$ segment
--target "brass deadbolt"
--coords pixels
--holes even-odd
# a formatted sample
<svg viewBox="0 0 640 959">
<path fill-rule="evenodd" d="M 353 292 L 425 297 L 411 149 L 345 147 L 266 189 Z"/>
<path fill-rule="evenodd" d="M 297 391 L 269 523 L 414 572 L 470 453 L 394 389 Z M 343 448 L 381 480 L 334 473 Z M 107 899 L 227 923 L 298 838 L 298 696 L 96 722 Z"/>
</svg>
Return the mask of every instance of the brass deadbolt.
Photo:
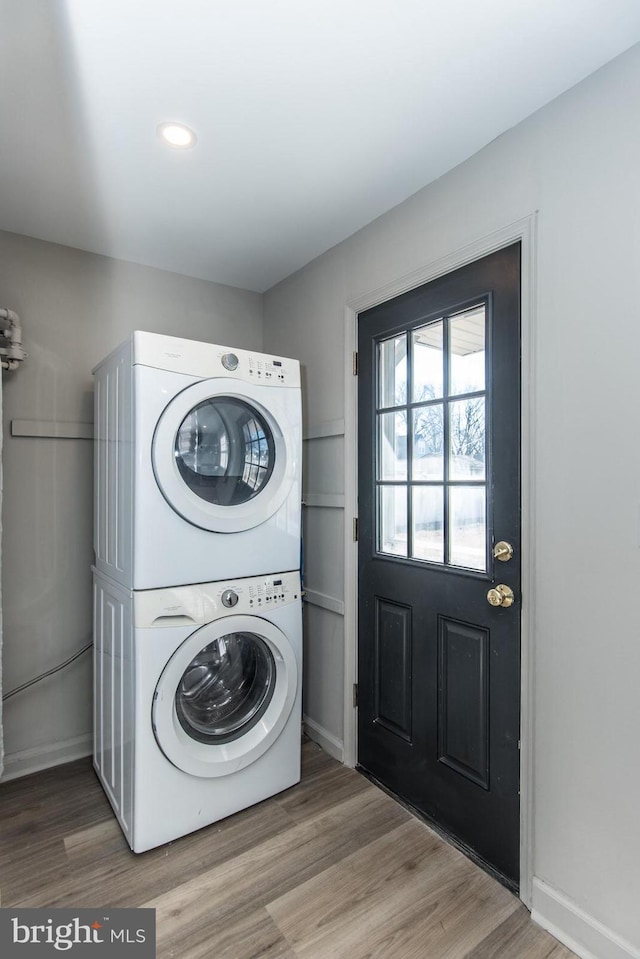
<svg viewBox="0 0 640 959">
<path fill-rule="evenodd" d="M 490 589 L 487 594 L 487 599 L 490 605 L 494 607 L 499 607 L 508 608 L 514 603 L 514 594 L 511 588 L 503 584 L 499 584 L 494 588 Z"/>
<path fill-rule="evenodd" d="M 513 547 L 507 541 L 499 541 L 494 547 L 493 554 L 494 558 L 502 562 L 507 562 L 513 558 Z"/>
</svg>

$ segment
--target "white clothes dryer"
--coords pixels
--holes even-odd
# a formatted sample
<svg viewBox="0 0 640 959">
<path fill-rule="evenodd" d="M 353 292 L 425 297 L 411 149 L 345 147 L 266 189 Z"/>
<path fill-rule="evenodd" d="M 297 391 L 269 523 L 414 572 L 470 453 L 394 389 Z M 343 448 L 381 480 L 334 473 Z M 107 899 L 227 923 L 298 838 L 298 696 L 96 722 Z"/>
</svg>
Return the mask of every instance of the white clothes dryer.
<svg viewBox="0 0 640 959">
<path fill-rule="evenodd" d="M 132 589 L 147 589 L 265 574 L 277 569 L 292 570 L 300 568 L 301 460 L 301 400 L 299 364 L 296 360 L 138 331 L 95 368 L 95 466 L 94 539 L 96 569 Z"/>
<path fill-rule="evenodd" d="M 94 685 L 95 732 L 94 766 L 131 848 L 137 853 L 165 843 L 221 819 L 294 785 L 300 778 L 301 726 L 302 639 L 300 582 L 298 572 L 133 593 L 94 570 L 95 628 Z"/>
</svg>

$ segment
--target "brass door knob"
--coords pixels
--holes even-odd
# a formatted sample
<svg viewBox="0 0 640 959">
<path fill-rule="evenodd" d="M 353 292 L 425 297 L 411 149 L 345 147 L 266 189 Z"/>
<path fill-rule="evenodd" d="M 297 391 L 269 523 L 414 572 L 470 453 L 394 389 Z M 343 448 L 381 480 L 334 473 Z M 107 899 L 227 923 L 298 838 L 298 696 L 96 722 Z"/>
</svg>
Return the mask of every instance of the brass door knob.
<svg viewBox="0 0 640 959">
<path fill-rule="evenodd" d="M 511 588 L 503 584 L 499 584 L 494 588 L 490 589 L 487 594 L 487 600 L 491 606 L 498 607 L 508 608 L 514 603 L 514 594 Z"/>
</svg>

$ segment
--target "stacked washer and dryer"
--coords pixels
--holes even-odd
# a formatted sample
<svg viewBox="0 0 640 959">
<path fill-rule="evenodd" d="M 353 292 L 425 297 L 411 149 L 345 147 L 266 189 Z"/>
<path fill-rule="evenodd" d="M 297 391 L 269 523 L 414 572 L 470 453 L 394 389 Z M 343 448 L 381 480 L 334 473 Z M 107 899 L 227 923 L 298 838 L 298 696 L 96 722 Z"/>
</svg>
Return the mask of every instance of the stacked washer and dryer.
<svg viewBox="0 0 640 959">
<path fill-rule="evenodd" d="M 137 853 L 175 839 L 267 798 L 299 781 L 302 659 L 300 564 L 301 462 L 301 402 L 298 361 L 138 331 L 95 368 L 94 766 L 131 848 Z"/>
</svg>

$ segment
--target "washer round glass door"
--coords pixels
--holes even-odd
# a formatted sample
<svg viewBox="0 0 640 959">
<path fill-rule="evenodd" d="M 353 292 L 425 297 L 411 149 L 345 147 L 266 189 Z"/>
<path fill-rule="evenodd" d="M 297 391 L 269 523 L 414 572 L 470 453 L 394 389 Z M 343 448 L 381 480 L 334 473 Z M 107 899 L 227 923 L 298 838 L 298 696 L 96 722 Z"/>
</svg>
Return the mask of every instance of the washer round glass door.
<svg viewBox="0 0 640 959">
<path fill-rule="evenodd" d="M 167 406 L 158 422 L 153 439 L 152 456 L 154 473 L 159 487 L 170 506 L 190 523 L 210 531 L 235 532 L 255 527 L 270 517 L 284 501 L 291 487 L 295 473 L 295 455 L 289 428 L 283 429 L 276 416 L 286 411 L 276 389 L 269 390 L 270 410 L 266 409 L 255 394 L 263 400 L 265 389 L 246 384 L 239 393 L 227 380 L 203 380 L 179 393 Z"/>
<path fill-rule="evenodd" d="M 184 672 L 175 694 L 176 714 L 185 732 L 197 741 L 213 744 L 227 743 L 243 735 L 262 717 L 272 697 L 275 680 L 275 662 L 268 645 L 253 632 L 232 632 L 215 639 L 197 653 Z"/>
<path fill-rule="evenodd" d="M 265 752 L 281 732 L 291 712 L 298 687 L 297 663 L 292 647 L 282 632 L 271 623 L 249 616 L 230 616 L 196 630 L 176 651 L 167 664 L 156 687 L 152 711 L 153 727 L 159 746 L 172 763 L 186 772 L 201 776 L 214 777 L 244 768 Z"/>
</svg>

